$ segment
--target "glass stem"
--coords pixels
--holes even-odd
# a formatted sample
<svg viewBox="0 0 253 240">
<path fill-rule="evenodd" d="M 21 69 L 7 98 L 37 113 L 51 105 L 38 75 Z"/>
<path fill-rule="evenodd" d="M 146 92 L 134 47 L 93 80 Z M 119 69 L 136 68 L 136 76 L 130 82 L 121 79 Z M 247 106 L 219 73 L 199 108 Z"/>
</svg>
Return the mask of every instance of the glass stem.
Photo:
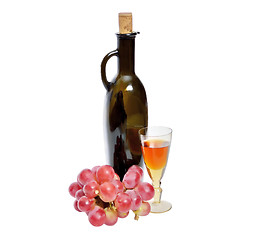
<svg viewBox="0 0 253 240">
<path fill-rule="evenodd" d="M 162 188 L 160 187 L 161 183 L 160 181 L 155 181 L 154 183 L 153 181 L 153 186 L 155 191 L 154 198 L 154 202 L 156 203 L 160 203 L 161 200 Z"/>
</svg>

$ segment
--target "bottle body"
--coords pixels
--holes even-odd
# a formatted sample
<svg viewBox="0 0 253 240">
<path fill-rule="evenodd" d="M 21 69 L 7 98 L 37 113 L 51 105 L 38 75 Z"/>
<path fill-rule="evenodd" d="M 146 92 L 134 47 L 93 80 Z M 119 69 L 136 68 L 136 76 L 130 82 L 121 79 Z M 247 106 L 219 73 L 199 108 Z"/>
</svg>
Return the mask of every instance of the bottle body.
<svg viewBox="0 0 253 240">
<path fill-rule="evenodd" d="M 111 82 L 106 95 L 105 102 L 104 116 L 107 162 L 113 167 L 115 171 L 120 177 L 122 179 L 128 168 L 134 165 L 142 165 L 142 159 L 141 144 L 138 133 L 138 129 L 148 126 L 148 110 L 146 93 L 143 85 L 134 72 L 134 41 L 135 35 L 118 34 L 118 47 L 116 56 L 118 56 L 118 73 L 115 79 Z"/>
<path fill-rule="evenodd" d="M 147 100 L 144 87 L 137 77 L 127 76 L 118 76 L 116 80 L 114 88 L 109 92 L 107 93 L 105 101 L 105 132 L 107 148 L 107 158 L 110 165 L 114 168 L 116 173 L 122 178 L 130 166 L 135 165 L 142 165 L 141 160 L 142 156 L 141 149 L 141 144 L 139 139 L 138 130 L 147 125 L 148 118 L 147 105 Z"/>
</svg>

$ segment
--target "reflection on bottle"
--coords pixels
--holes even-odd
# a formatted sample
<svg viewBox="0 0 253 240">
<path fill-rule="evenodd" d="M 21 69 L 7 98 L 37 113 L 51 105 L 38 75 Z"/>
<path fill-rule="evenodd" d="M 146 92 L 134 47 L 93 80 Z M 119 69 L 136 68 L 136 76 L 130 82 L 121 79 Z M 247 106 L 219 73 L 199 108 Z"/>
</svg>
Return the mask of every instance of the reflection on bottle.
<svg viewBox="0 0 253 240">
<path fill-rule="evenodd" d="M 120 176 L 121 179 L 121 181 L 126 171 L 128 170 L 127 165 L 127 157 L 125 151 L 124 142 L 122 138 L 122 135 L 118 136 L 117 135 L 116 145 L 115 143 L 114 152 L 114 160 L 113 158 L 114 163 L 113 166 L 116 173 Z"/>
<path fill-rule="evenodd" d="M 142 152 L 141 151 L 141 144 L 138 133 L 139 129 L 143 127 L 141 126 L 139 127 L 137 126 L 133 127 L 127 127 L 126 131 L 126 135 L 128 147 L 129 151 L 130 149 L 131 154 L 131 158 L 132 158 L 138 162 L 137 164 L 139 164 Z"/>
<path fill-rule="evenodd" d="M 122 91 L 117 92 L 116 101 L 114 105 L 110 114 L 110 121 L 109 119 L 110 125 L 110 130 L 113 131 L 118 127 L 124 124 L 125 120 L 127 119 L 127 115 L 124 108 L 123 94 Z"/>
</svg>

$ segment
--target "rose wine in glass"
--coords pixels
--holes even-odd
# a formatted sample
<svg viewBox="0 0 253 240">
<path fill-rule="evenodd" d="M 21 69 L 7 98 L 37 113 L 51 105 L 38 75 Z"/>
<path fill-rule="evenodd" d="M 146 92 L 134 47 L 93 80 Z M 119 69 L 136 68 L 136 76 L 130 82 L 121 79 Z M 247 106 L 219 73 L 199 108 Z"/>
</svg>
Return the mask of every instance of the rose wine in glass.
<svg viewBox="0 0 253 240">
<path fill-rule="evenodd" d="M 144 157 L 148 173 L 153 182 L 159 182 L 163 175 L 167 162 L 168 155 L 169 149 L 169 143 L 165 141 L 155 139 L 145 140 L 142 148 L 143 156 Z M 155 160 L 159 159 L 159 161 Z"/>
<path fill-rule="evenodd" d="M 172 130 L 168 128 L 162 127 L 147 127 L 149 128 L 144 128 L 139 131 L 140 138 L 141 138 L 143 158 L 149 175 L 152 181 L 152 183 L 155 189 L 155 193 L 154 200 L 151 204 L 151 212 L 158 213 L 164 212 L 170 210 L 172 206 L 169 202 L 161 201 L 161 196 L 162 190 L 160 186 L 161 184 L 161 180 L 163 176 L 167 163 L 172 134 Z"/>
</svg>

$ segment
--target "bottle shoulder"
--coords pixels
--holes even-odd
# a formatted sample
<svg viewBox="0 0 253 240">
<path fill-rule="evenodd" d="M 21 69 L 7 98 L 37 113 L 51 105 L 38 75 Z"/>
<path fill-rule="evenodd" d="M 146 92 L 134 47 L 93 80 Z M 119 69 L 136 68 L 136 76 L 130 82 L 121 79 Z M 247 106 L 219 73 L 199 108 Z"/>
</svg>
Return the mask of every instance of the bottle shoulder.
<svg viewBox="0 0 253 240">
<path fill-rule="evenodd" d="M 144 88 L 144 87 L 141 81 L 137 75 L 135 74 L 128 75 L 124 74 L 123 76 L 123 74 L 119 74 L 115 79 L 114 84 L 116 86 L 124 88 L 127 86 L 131 85 L 136 87 L 140 87 Z"/>
<path fill-rule="evenodd" d="M 139 99 L 142 103 L 147 102 L 147 98 L 146 93 L 144 86 L 140 80 L 136 75 L 132 76 L 134 75 L 129 76 L 125 75 L 124 76 L 120 75 L 122 76 L 117 76 L 111 88 L 111 90 L 109 94 L 111 99 L 114 99 L 120 93 L 122 93 L 123 97 L 128 99 L 130 96 L 130 98 L 133 97 Z"/>
</svg>

